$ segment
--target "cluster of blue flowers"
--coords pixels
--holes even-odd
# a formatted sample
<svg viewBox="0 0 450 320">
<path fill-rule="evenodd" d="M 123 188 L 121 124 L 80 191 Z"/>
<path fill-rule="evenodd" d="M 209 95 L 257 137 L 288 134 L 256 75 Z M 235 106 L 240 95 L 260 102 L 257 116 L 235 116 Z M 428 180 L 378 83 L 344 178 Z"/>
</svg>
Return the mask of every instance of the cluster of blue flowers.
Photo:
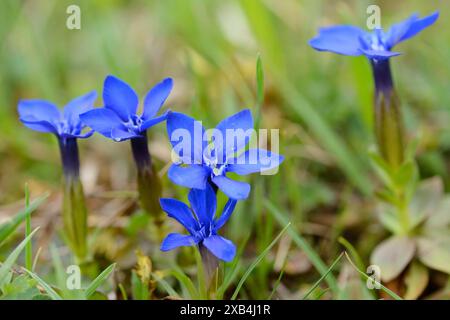
<svg viewBox="0 0 450 320">
<path fill-rule="evenodd" d="M 191 207 L 175 199 L 160 199 L 160 205 L 164 212 L 185 227 L 189 235 L 173 233 L 168 235 L 162 243 L 161 250 L 166 251 L 182 246 L 196 245 L 205 247 L 217 258 L 229 262 L 235 257 L 236 247 L 232 242 L 218 235 L 218 231 L 229 219 L 238 201 L 248 197 L 250 190 L 249 184 L 232 180 L 226 176 L 227 171 L 242 175 L 273 169 L 283 161 L 283 157 L 262 149 L 246 149 L 250 137 L 246 136 L 232 143 L 227 143 L 227 130 L 242 130 L 244 134 L 254 127 L 251 111 L 244 110 L 222 121 L 216 128 L 224 138 L 197 143 L 193 141 L 189 152 L 176 149 L 177 141 L 174 134 L 176 130 L 183 129 L 194 136 L 194 127 L 199 126 L 203 138 L 205 130 L 199 121 L 180 113 L 168 111 L 158 116 L 158 113 L 171 92 L 173 85 L 172 79 L 168 78 L 159 83 L 148 92 L 143 101 L 143 114 L 137 115 L 139 101 L 138 96 L 128 84 L 114 76 L 109 76 L 104 80 L 103 97 L 104 107 L 93 108 L 97 93 L 93 92 L 72 101 L 60 112 L 57 107 L 49 102 L 38 100 L 21 100 L 18 109 L 21 121 L 31 129 L 55 134 L 60 142 L 62 159 L 70 159 L 76 155 L 76 161 L 68 161 L 72 164 L 68 166 L 63 162 L 65 175 L 71 177 L 75 175 L 78 180 L 78 153 L 76 138 L 86 138 L 97 132 L 108 138 L 118 142 L 127 140 L 136 141 L 144 139 L 146 153 L 146 130 L 167 119 L 167 131 L 175 152 L 181 160 L 170 167 L 168 175 L 172 182 L 190 188 L 188 197 Z M 217 193 L 220 188 L 229 198 L 219 217 L 215 217 L 217 202 Z M 75 155 L 67 150 L 66 145 L 71 145 L 70 151 L 75 149 Z M 134 159 L 145 158 L 147 156 L 137 154 Z M 141 161 L 136 161 L 138 166 Z"/>
</svg>

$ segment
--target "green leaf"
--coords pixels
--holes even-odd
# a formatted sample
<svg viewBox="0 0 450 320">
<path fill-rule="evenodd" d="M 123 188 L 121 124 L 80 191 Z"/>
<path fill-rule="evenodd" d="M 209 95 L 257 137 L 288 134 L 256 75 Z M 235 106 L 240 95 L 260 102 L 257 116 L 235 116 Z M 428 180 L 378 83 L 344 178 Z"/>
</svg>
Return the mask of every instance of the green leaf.
<svg viewBox="0 0 450 320">
<path fill-rule="evenodd" d="M 426 287 L 428 283 L 429 279 L 428 269 L 423 265 L 417 261 L 413 261 L 407 271 L 405 277 L 406 292 L 404 296 L 405 300 L 413 300 L 418 298 L 422 294 Z"/>
<path fill-rule="evenodd" d="M 425 223 L 425 228 L 433 232 L 438 229 L 442 229 L 447 230 L 450 226 L 450 196 L 446 196 L 445 198 L 440 201 L 436 209 L 431 214 Z"/>
<path fill-rule="evenodd" d="M 383 204 L 380 204 L 379 209 L 379 219 L 380 221 L 386 229 L 388 229 L 391 233 L 396 234 L 400 234 L 402 231 L 402 227 L 398 218 L 393 212 L 393 209 L 387 205 Z"/>
<path fill-rule="evenodd" d="M 187 299 L 197 299 L 199 295 L 192 280 L 181 270 L 181 269 L 177 268 L 176 269 L 171 271 L 171 274 L 176 278 L 189 294 L 191 296 Z"/>
<path fill-rule="evenodd" d="M 418 257 L 421 262 L 427 266 L 433 269 L 438 270 L 445 273 L 450 274 L 450 242 L 448 238 L 439 238 L 421 238 L 417 240 L 418 246 Z"/>
<path fill-rule="evenodd" d="M 444 187 L 441 178 L 435 177 L 421 182 L 416 191 L 410 203 L 409 209 L 412 221 L 411 222 L 413 228 L 423 222 L 426 218 L 434 214 L 436 211 L 442 200 L 444 192 Z"/>
<path fill-rule="evenodd" d="M 380 268 L 381 274 L 381 278 L 384 282 L 388 282 L 396 278 L 407 266 L 414 256 L 416 248 L 415 241 L 410 238 L 397 236 L 399 237 L 392 237 L 380 243 L 373 252 L 371 258 L 371 264 L 376 265 Z"/>
<path fill-rule="evenodd" d="M 27 273 L 40 284 L 43 288 L 45 290 L 52 300 L 62 300 L 62 297 L 48 284 L 36 274 L 24 268 L 22 269 Z"/>
<path fill-rule="evenodd" d="M 85 295 L 86 299 L 90 299 L 89 298 L 97 289 L 103 282 L 107 280 L 107 279 L 114 270 L 116 263 L 114 263 L 109 266 L 95 278 L 85 291 Z"/>
<path fill-rule="evenodd" d="M 44 202 L 48 195 L 43 196 L 39 197 L 33 201 L 30 205 L 21 211 L 17 214 L 9 221 L 0 225 L 0 245 L 12 234 L 14 233 L 17 228 L 26 218 L 30 214 Z"/>
<path fill-rule="evenodd" d="M 258 55 L 256 65 L 256 91 L 257 103 L 256 107 L 255 128 L 259 129 L 261 117 L 261 109 L 264 102 L 264 72 L 262 62 L 260 55 Z"/>
<path fill-rule="evenodd" d="M 32 236 L 33 236 L 38 229 L 37 227 L 34 231 L 19 244 L 8 257 L 5 262 L 4 262 L 0 268 L 0 283 L 2 283 L 4 278 L 7 276 L 10 270 L 25 247 L 28 242 L 31 241 Z"/>
<path fill-rule="evenodd" d="M 251 264 L 242 277 L 239 282 L 231 298 L 231 300 L 235 300 L 243 285 L 246 280 L 255 267 L 256 267 L 267 254 L 270 250 L 276 243 L 290 226 L 290 221 L 277 236 L 259 255 L 255 261 Z"/>
</svg>

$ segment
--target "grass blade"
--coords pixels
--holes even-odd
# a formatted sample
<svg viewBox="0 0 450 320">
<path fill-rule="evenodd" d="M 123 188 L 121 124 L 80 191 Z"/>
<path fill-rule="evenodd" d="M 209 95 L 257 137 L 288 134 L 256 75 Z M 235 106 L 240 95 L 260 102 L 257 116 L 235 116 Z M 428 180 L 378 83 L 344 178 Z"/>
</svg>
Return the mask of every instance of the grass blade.
<svg viewBox="0 0 450 320">
<path fill-rule="evenodd" d="M 38 198 L 31 203 L 28 207 L 21 211 L 17 214 L 9 221 L 1 225 L 0 226 L 0 245 L 12 234 L 13 234 L 18 227 L 26 218 L 30 214 L 44 202 L 48 195 L 45 195 Z"/>
<path fill-rule="evenodd" d="M 27 213 L 26 216 L 26 220 L 25 237 L 29 236 L 31 232 L 31 213 L 28 209 L 30 204 L 29 197 L 29 191 L 28 184 L 25 184 L 25 208 Z M 29 241 L 26 246 L 25 251 L 25 265 L 28 270 L 32 270 L 33 261 L 32 252 L 32 243 L 33 242 Z"/>
<path fill-rule="evenodd" d="M 324 263 L 320 257 L 313 249 L 304 238 L 299 235 L 294 228 L 289 228 L 288 233 L 299 248 L 304 251 L 308 258 L 317 270 L 322 276 L 327 273 L 328 269 L 327 265 Z M 273 215 L 280 225 L 285 225 L 288 221 L 285 215 L 280 211 L 267 199 L 264 203 L 269 212 Z M 335 277 L 331 275 L 331 276 L 325 278 L 325 279 L 333 293 L 338 294 L 338 285 Z"/>
<path fill-rule="evenodd" d="M 63 300 L 61 296 L 48 284 L 41 278 L 36 274 L 24 268 L 22 269 L 40 284 L 47 293 L 52 299 L 53 300 Z"/>
<path fill-rule="evenodd" d="M 309 295 L 315 290 L 324 279 L 328 276 L 335 266 L 340 260 L 344 254 L 345 253 L 341 253 L 335 261 L 334 261 L 325 274 L 323 274 L 320 278 L 310 289 L 305 295 L 302 299 L 302 300 L 306 300 Z"/>
<path fill-rule="evenodd" d="M 18 258 L 20 254 L 24 249 L 26 245 L 31 239 L 32 237 L 38 229 L 39 228 L 37 228 L 17 246 L 2 265 L 0 269 L 0 283 L 2 282 L 4 278 L 8 275 L 8 273 Z"/>
<path fill-rule="evenodd" d="M 231 298 L 231 300 L 235 300 L 244 283 L 253 270 L 267 254 L 270 250 L 276 243 L 290 226 L 290 221 L 282 230 L 277 236 L 266 248 L 249 267 L 244 274 L 238 284 Z"/>
<path fill-rule="evenodd" d="M 366 274 L 357 268 L 357 267 L 346 252 L 345 253 L 347 259 L 356 271 L 360 274 L 366 279 L 371 279 L 375 284 L 380 286 L 381 290 L 382 290 L 391 297 L 396 300 L 404 300 L 394 292 L 384 286 L 379 282 L 370 277 Z"/>
<path fill-rule="evenodd" d="M 110 275 L 114 270 L 116 263 L 114 263 L 109 266 L 95 278 L 85 291 L 85 295 L 86 299 L 90 299 L 89 298 L 96 290 Z"/>
</svg>

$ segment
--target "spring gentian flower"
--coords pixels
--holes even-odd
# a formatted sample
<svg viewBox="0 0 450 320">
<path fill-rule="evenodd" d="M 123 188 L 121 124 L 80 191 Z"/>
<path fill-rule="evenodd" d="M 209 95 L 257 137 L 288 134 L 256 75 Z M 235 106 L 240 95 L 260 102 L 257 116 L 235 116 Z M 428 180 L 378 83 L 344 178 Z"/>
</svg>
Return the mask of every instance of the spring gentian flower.
<svg viewBox="0 0 450 320">
<path fill-rule="evenodd" d="M 188 235 L 173 233 L 169 234 L 164 240 L 161 245 L 161 251 L 167 251 L 182 246 L 190 246 L 197 245 L 201 248 L 204 247 L 216 257 L 221 260 L 229 262 L 234 258 L 236 251 L 235 245 L 229 240 L 224 238 L 218 234 L 219 229 L 224 226 L 230 217 L 235 207 L 237 201 L 232 199 L 228 200 L 219 217 L 215 218 L 217 202 L 215 193 L 210 185 L 206 185 L 205 190 L 195 189 L 190 190 L 188 197 L 191 206 L 190 208 L 182 202 L 175 199 L 160 199 L 162 209 L 172 218 L 178 221 L 189 233 Z"/>
<path fill-rule="evenodd" d="M 64 178 L 64 197 L 62 214 L 68 243 L 78 258 L 83 259 L 87 253 L 86 239 L 87 235 L 87 213 L 82 185 L 80 180 L 79 171 L 79 156 L 77 138 L 86 138 L 92 135 L 93 131 L 88 131 L 84 130 L 86 127 L 80 119 L 79 115 L 93 108 L 93 105 L 97 97 L 96 91 L 93 91 L 85 95 L 77 98 L 68 103 L 64 108 L 64 112 L 60 112 L 54 104 L 43 100 L 21 100 L 18 104 L 18 110 L 21 122 L 29 128 L 40 132 L 53 133 L 58 139 L 63 168 Z"/>
<path fill-rule="evenodd" d="M 133 89 L 126 83 L 118 78 L 113 76 L 107 76 L 104 82 L 103 95 L 104 107 L 91 110 L 81 115 L 81 119 L 90 127 L 106 137 L 118 142 L 126 140 L 131 140 L 131 146 L 133 155 L 137 169 L 138 178 L 139 200 L 144 210 L 155 215 L 157 222 L 160 217 L 159 198 L 161 194 L 161 184 L 158 177 L 152 162 L 151 156 L 148 148 L 147 129 L 165 120 L 167 116 L 167 112 L 159 116 L 157 114 L 172 90 L 173 82 L 170 78 L 165 79 L 152 88 L 146 95 L 143 102 L 143 110 L 142 114 L 137 114 L 139 100 L 137 95 Z"/>
<path fill-rule="evenodd" d="M 389 58 L 401 54 L 392 50 L 394 46 L 413 37 L 426 28 L 432 25 L 439 17 L 440 13 L 436 12 L 421 19 L 416 13 L 412 15 L 407 19 L 394 25 L 386 32 L 382 29 L 377 29 L 372 32 L 368 32 L 354 26 L 344 25 L 321 28 L 318 35 L 308 43 L 315 49 L 321 51 L 327 51 L 344 55 L 355 56 L 365 55 L 371 63 L 375 87 L 374 111 L 375 117 L 375 133 L 379 150 L 386 161 L 393 167 L 398 167 L 403 161 L 404 146 L 403 127 L 398 97 L 395 93 L 390 67 Z"/>
<path fill-rule="evenodd" d="M 250 184 L 233 180 L 225 176 L 229 172 L 233 172 L 239 175 L 246 175 L 252 173 L 266 171 L 277 167 L 284 160 L 282 156 L 263 149 L 254 148 L 243 152 L 249 142 L 251 136 L 254 132 L 252 116 L 250 110 L 243 110 L 221 121 L 215 129 L 205 130 L 200 122 L 184 114 L 173 112 L 168 115 L 167 124 L 168 135 L 173 147 L 173 151 L 179 159 L 169 169 L 168 176 L 175 183 L 190 188 L 205 189 L 209 183 L 216 189 L 220 189 L 230 198 L 240 200 L 248 197 L 250 190 Z"/>
</svg>

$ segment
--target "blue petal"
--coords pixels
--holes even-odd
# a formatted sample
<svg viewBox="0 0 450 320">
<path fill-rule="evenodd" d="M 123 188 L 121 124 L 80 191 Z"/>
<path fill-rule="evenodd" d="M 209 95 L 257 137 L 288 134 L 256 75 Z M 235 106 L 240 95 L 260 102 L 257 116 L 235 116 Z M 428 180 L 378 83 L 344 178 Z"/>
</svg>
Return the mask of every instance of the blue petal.
<svg viewBox="0 0 450 320">
<path fill-rule="evenodd" d="M 203 240 L 203 245 L 212 253 L 218 258 L 224 261 L 228 262 L 232 261 L 236 253 L 236 248 L 234 244 L 229 240 L 222 237 L 218 235 L 213 235 Z"/>
<path fill-rule="evenodd" d="M 20 119 L 23 124 L 27 127 L 33 130 L 41 132 L 52 133 L 59 135 L 58 129 L 51 123 L 47 121 L 28 121 L 21 119 Z"/>
<path fill-rule="evenodd" d="M 19 101 L 18 107 L 18 111 L 21 121 L 29 128 L 37 131 L 44 132 L 48 132 L 58 134 L 61 120 L 61 115 L 57 107 L 51 103 L 43 100 L 36 100 L 23 100 Z"/>
<path fill-rule="evenodd" d="M 191 207 L 196 214 L 201 224 L 207 226 L 211 224 L 213 220 L 216 210 L 217 203 L 216 198 L 216 194 L 208 182 L 204 190 L 198 189 L 193 189 L 189 192 L 188 197 Z"/>
<path fill-rule="evenodd" d="M 135 138 L 140 137 L 142 137 L 142 135 L 140 134 L 128 131 L 125 127 L 118 127 L 112 129 L 110 134 L 111 138 L 112 139 L 117 142 L 125 141 L 126 140 Z"/>
<path fill-rule="evenodd" d="M 387 34 L 387 42 L 390 46 L 389 49 L 396 45 L 398 43 L 406 40 L 414 36 L 426 28 L 432 25 L 437 20 L 439 16 L 439 11 L 421 19 L 418 18 L 418 15 L 415 14 L 406 20 L 400 23 L 393 25 Z"/>
<path fill-rule="evenodd" d="M 76 98 L 69 102 L 64 108 L 64 117 L 72 127 L 78 126 L 80 121 L 79 115 L 88 111 L 92 109 L 95 101 L 97 97 L 96 91 L 92 91 L 87 94 Z"/>
<path fill-rule="evenodd" d="M 229 199 L 226 204 L 223 210 L 221 215 L 216 221 L 214 227 L 216 232 L 227 222 L 234 210 L 237 203 L 237 200 L 231 199 Z"/>
<path fill-rule="evenodd" d="M 168 169 L 168 176 L 170 180 L 174 183 L 188 188 L 205 189 L 206 185 L 207 178 L 209 173 L 207 169 L 200 165 L 191 165 L 186 167 L 182 167 L 178 165 L 174 164 Z"/>
<path fill-rule="evenodd" d="M 150 119 L 141 124 L 140 129 L 142 131 L 144 131 L 153 126 L 161 122 L 166 120 L 169 112 L 166 112 L 166 113 L 158 117 Z"/>
<path fill-rule="evenodd" d="M 230 198 L 238 200 L 245 199 L 248 197 L 250 190 L 250 186 L 248 183 L 236 181 L 230 179 L 223 175 L 221 176 L 216 176 L 212 178 L 213 183 L 214 183 Z"/>
<path fill-rule="evenodd" d="M 175 199 L 171 199 L 161 198 L 160 203 L 162 210 L 168 214 L 168 216 L 176 220 L 188 230 L 192 234 L 194 234 L 198 227 L 198 223 L 193 216 L 191 211 L 187 205 L 180 201 Z"/>
<path fill-rule="evenodd" d="M 360 47 L 361 47 L 360 39 L 366 35 L 366 32 L 357 27 L 345 25 L 339 25 L 341 26 L 336 26 L 321 28 L 317 36 L 309 41 L 309 44 L 315 49 L 319 51 L 327 51 L 345 55 L 357 56 L 361 55 Z"/>
<path fill-rule="evenodd" d="M 98 132 L 108 138 L 113 139 L 111 134 L 113 129 L 119 129 L 126 130 L 126 128 L 121 120 L 117 114 L 113 111 L 109 109 L 105 108 L 98 108 L 89 111 L 80 115 L 80 118 L 82 122 L 97 132 Z"/>
<path fill-rule="evenodd" d="M 160 250 L 163 251 L 168 251 L 176 248 L 182 246 L 191 246 L 197 244 L 196 240 L 192 236 L 179 234 L 177 233 L 171 233 L 164 239 L 161 245 Z"/>
<path fill-rule="evenodd" d="M 135 115 L 136 113 L 139 101 L 138 102 L 138 97 L 134 90 L 126 83 L 120 79 L 116 77 L 110 75 L 104 80 L 103 97 L 105 107 L 110 109 L 117 113 L 121 119 L 125 122 L 129 121 L 132 115 Z"/>
<path fill-rule="evenodd" d="M 250 140 L 252 131 L 247 131 L 254 129 L 253 119 L 250 110 L 245 109 L 225 119 L 218 124 L 216 128 L 221 132 L 221 139 L 215 140 L 215 147 L 220 164 L 224 164 L 227 158 L 231 157 L 238 151 L 243 150 Z M 228 139 L 227 136 L 227 130 L 228 132 Z"/>
<path fill-rule="evenodd" d="M 175 151 L 181 159 L 184 164 L 199 164 L 203 163 L 203 145 L 204 147 L 203 137 L 205 130 L 200 122 L 190 117 L 178 112 L 170 112 L 167 117 L 167 130 L 169 139 Z M 182 150 L 180 150 L 180 146 L 183 146 Z"/>
<path fill-rule="evenodd" d="M 389 51 L 375 50 L 361 50 L 362 52 L 367 58 L 375 60 L 385 60 L 390 58 L 396 56 L 400 55 L 401 53 Z"/>
<path fill-rule="evenodd" d="M 258 172 L 262 172 L 273 169 L 278 166 L 283 162 L 284 158 L 283 156 L 273 153 L 270 151 L 262 149 L 250 149 L 245 152 L 235 159 L 233 164 L 228 165 L 227 171 L 234 172 L 240 175 L 245 175 Z"/>
<path fill-rule="evenodd" d="M 169 95 L 172 89 L 173 85 L 173 80 L 170 78 L 166 78 L 151 89 L 147 94 L 144 100 L 144 109 L 142 117 L 144 120 L 148 120 L 156 116 L 157 113 L 162 106 Z"/>
</svg>

